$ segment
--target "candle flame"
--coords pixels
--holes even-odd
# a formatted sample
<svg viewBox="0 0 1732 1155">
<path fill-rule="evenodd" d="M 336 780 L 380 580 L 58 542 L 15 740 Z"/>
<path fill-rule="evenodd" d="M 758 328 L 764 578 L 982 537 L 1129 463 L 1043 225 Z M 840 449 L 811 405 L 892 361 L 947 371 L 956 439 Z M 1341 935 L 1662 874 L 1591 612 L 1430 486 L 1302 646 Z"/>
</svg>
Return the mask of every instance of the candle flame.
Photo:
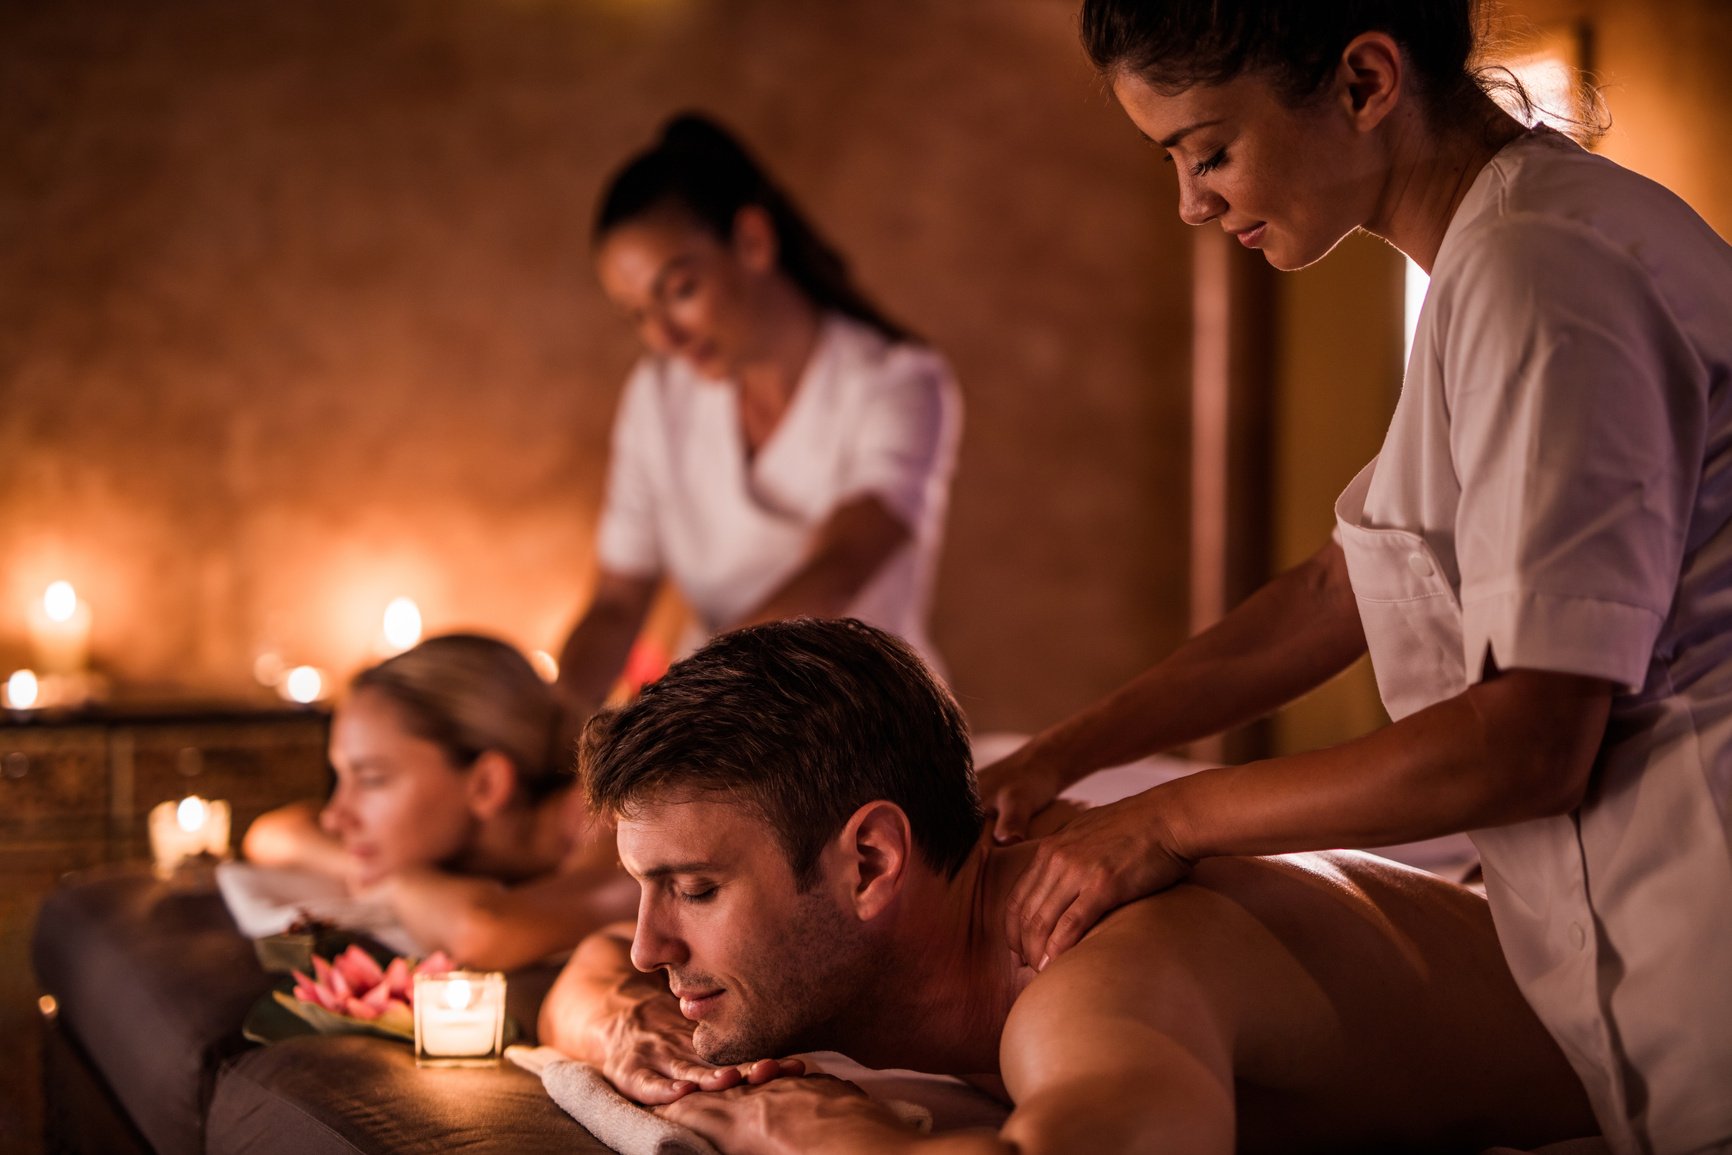
<svg viewBox="0 0 1732 1155">
<path fill-rule="evenodd" d="M 198 831 L 204 826 L 208 812 L 208 808 L 204 800 L 195 795 L 187 797 L 180 802 L 176 811 L 177 822 L 184 832 L 191 833 Z"/>
<path fill-rule="evenodd" d="M 457 979 L 447 983 L 445 990 L 445 1002 L 448 1008 L 455 1010 L 464 1010 L 468 1008 L 473 1000 L 473 990 L 472 985 L 468 980 Z"/>
<path fill-rule="evenodd" d="M 15 709 L 29 709 L 35 706 L 39 695 L 39 683 L 35 674 L 27 668 L 12 672 L 5 685 L 7 705 Z"/>
<path fill-rule="evenodd" d="M 297 666 L 288 672 L 284 680 L 284 687 L 288 698 L 298 703 L 309 704 L 318 700 L 322 695 L 324 687 L 323 677 L 318 669 L 308 666 Z"/>
<path fill-rule="evenodd" d="M 50 584 L 45 591 L 43 598 L 43 604 L 46 615 L 54 622 L 63 623 L 70 621 L 77 611 L 78 601 L 76 592 L 70 581 L 60 580 Z"/>
<path fill-rule="evenodd" d="M 557 660 L 547 651 L 537 649 L 530 654 L 530 663 L 542 680 L 550 684 L 558 681 L 559 669 Z"/>
<path fill-rule="evenodd" d="M 399 597 L 392 600 L 385 609 L 383 620 L 383 632 L 388 643 L 398 651 L 405 650 L 413 646 L 420 640 L 422 631 L 422 618 L 417 604 L 409 597 Z"/>
</svg>

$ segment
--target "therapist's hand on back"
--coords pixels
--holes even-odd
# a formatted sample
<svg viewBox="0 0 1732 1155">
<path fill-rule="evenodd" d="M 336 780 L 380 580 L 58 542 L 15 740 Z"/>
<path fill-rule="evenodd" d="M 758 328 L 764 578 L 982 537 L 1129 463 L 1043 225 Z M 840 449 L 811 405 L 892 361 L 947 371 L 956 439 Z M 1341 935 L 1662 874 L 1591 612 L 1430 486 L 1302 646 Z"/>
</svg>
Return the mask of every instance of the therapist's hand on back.
<svg viewBox="0 0 1732 1155">
<path fill-rule="evenodd" d="M 1017 881 L 1007 905 L 1005 927 L 1009 945 L 1029 965 L 1041 970 L 1053 958 L 1075 944 L 1107 913 L 1126 903 L 1170 887 L 1187 876 L 1193 863 L 1174 849 L 1175 841 L 1163 816 L 1161 799 L 1152 790 L 1085 812 L 1063 828 L 1036 841 L 1033 862 Z"/>
</svg>

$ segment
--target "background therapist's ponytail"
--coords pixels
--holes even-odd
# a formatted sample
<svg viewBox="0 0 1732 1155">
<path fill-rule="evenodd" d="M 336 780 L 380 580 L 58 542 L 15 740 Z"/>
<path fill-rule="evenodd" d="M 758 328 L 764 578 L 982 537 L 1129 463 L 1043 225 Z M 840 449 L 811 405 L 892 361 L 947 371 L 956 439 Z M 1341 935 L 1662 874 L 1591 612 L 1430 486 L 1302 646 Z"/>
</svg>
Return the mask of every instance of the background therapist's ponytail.
<svg viewBox="0 0 1732 1155">
<path fill-rule="evenodd" d="M 698 113 L 684 113 L 667 121 L 656 144 L 628 161 L 609 182 L 598 207 L 592 236 L 598 241 L 614 228 L 667 205 L 678 206 L 722 241 L 731 240 L 737 212 L 752 204 L 764 210 L 773 224 L 778 244 L 778 267 L 815 305 L 845 314 L 874 328 L 892 340 L 909 339 L 910 333 L 879 310 L 854 283 L 844 258 L 813 226 L 738 140 L 713 120 Z"/>
</svg>

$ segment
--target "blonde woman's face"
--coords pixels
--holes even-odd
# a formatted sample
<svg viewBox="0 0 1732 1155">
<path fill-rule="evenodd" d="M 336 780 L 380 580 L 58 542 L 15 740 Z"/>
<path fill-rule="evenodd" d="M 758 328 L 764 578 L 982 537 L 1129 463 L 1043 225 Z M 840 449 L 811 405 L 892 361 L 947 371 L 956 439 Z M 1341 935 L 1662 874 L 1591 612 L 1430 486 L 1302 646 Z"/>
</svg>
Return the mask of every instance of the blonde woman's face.
<svg viewBox="0 0 1732 1155">
<path fill-rule="evenodd" d="M 754 339 L 752 287 L 755 271 L 739 258 L 733 247 L 679 212 L 655 212 L 613 227 L 605 236 L 597 251 L 597 270 L 604 291 L 631 324 L 646 348 L 653 354 L 681 358 L 702 376 L 715 380 L 729 380 L 749 353 Z"/>
<path fill-rule="evenodd" d="M 369 882 L 406 867 L 442 865 L 465 852 L 478 825 L 468 806 L 466 774 L 452 766 L 438 746 L 407 731 L 400 706 L 377 690 L 361 689 L 340 706 L 333 720 L 329 753 L 336 776 L 336 789 L 321 815 L 321 826 L 353 856 L 359 878 Z"/>
</svg>

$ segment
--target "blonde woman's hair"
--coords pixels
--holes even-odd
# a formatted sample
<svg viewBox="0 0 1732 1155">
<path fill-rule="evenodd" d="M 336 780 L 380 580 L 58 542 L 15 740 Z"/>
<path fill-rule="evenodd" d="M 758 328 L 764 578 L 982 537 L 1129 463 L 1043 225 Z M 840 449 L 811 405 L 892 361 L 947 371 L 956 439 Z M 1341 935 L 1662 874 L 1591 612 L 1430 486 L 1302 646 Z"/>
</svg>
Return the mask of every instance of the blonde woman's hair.
<svg viewBox="0 0 1732 1155">
<path fill-rule="evenodd" d="M 399 707 L 408 731 L 438 746 L 456 769 L 468 768 L 484 751 L 495 750 L 506 756 L 516 769 L 519 789 L 535 802 L 574 782 L 574 763 L 561 742 L 561 713 L 550 689 L 519 651 L 503 641 L 482 635 L 452 634 L 432 638 L 358 674 L 351 683 L 351 693 L 366 689 L 384 694 Z"/>
</svg>

